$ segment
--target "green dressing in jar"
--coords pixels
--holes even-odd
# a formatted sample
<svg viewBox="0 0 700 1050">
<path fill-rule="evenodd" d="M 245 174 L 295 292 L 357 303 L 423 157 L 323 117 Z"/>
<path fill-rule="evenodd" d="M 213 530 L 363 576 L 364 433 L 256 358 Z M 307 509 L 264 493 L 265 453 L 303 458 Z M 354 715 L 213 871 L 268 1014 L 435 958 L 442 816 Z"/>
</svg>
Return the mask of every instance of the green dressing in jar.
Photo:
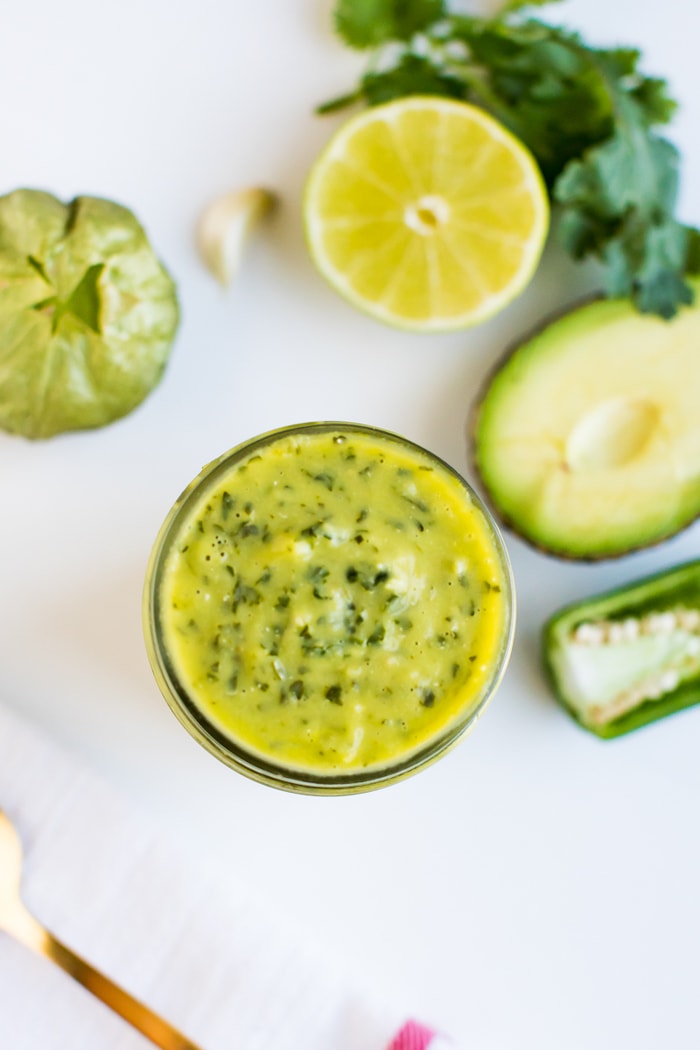
<svg viewBox="0 0 700 1050">
<path fill-rule="evenodd" d="M 232 452 L 208 469 L 170 516 L 155 552 L 147 590 L 152 662 L 162 688 L 181 718 L 196 725 L 199 739 L 231 764 L 260 779 L 301 790 L 358 789 L 396 778 L 440 753 L 461 734 L 486 701 L 504 664 L 512 629 L 509 565 L 492 522 L 465 482 L 440 460 L 401 438 L 375 429 L 343 424 L 310 424 L 269 434 Z"/>
</svg>

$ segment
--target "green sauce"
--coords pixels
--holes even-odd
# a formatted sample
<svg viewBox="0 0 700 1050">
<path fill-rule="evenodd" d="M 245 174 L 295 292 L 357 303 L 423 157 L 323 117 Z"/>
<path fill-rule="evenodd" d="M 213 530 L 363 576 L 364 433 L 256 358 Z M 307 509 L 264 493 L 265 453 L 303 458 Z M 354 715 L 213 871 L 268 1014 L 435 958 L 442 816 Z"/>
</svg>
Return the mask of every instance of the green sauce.
<svg viewBox="0 0 700 1050">
<path fill-rule="evenodd" d="M 158 596 L 161 636 L 176 680 L 207 722 L 246 752 L 283 767 L 333 776 L 385 766 L 421 750 L 477 705 L 487 689 L 503 651 L 508 618 L 508 583 L 500 550 L 486 519 L 458 478 L 433 458 L 387 435 L 339 430 L 281 435 L 230 465 L 194 502 L 164 554 Z"/>
</svg>

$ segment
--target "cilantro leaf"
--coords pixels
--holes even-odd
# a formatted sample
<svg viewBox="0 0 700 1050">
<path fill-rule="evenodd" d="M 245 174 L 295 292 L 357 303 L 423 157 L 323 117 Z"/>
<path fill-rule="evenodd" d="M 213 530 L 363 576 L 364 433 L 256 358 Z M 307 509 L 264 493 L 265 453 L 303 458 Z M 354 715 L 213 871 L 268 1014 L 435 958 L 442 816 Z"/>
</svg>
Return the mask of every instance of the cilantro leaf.
<svg viewBox="0 0 700 1050">
<path fill-rule="evenodd" d="M 635 288 L 633 297 L 640 311 L 655 313 L 667 319 L 675 315 L 679 304 L 692 304 L 694 297 L 692 289 L 681 276 L 684 272 L 688 249 L 689 230 L 678 222 L 670 219 L 649 228 L 645 237 L 645 248 L 642 262 L 635 276 Z"/>
<path fill-rule="evenodd" d="M 383 104 L 405 96 L 417 94 L 426 95 L 437 95 L 458 99 L 463 97 L 463 84 L 459 79 L 451 75 L 425 57 L 409 53 L 402 56 L 395 65 L 383 71 L 369 71 L 362 77 L 359 88 L 355 93 L 330 100 L 317 108 L 317 113 L 323 114 L 335 111 L 355 102 L 364 101 L 371 106 Z"/>
<path fill-rule="evenodd" d="M 639 105 L 640 109 L 640 115 L 648 127 L 660 124 L 666 124 L 671 120 L 677 108 L 677 103 L 667 93 L 667 85 L 665 81 L 659 78 L 641 78 L 639 82 L 631 91 L 632 96 Z"/>
<path fill-rule="evenodd" d="M 445 15 L 445 0 L 339 0 L 334 14 L 336 30 L 349 46 L 358 49 L 375 47 L 390 41 L 408 41 L 417 33 L 421 32 Z"/>
<path fill-rule="evenodd" d="M 361 89 L 368 103 L 374 105 L 385 103 L 397 98 L 415 94 L 441 95 L 457 99 L 463 97 L 463 85 L 462 81 L 446 72 L 425 57 L 412 54 L 405 54 L 394 67 L 382 72 L 369 72 L 362 78 Z"/>
<path fill-rule="evenodd" d="M 678 305 L 692 301 L 692 291 L 684 279 L 688 255 L 688 230 L 673 218 L 678 188 L 678 152 L 670 142 L 647 130 L 636 98 L 622 95 L 617 100 L 618 124 L 613 135 L 568 165 L 554 185 L 553 197 L 562 207 L 562 217 L 558 232 L 563 244 L 577 259 L 589 254 L 597 255 L 604 264 L 604 281 L 608 295 L 632 297 L 640 310 L 671 318 Z"/>
<path fill-rule="evenodd" d="M 700 230 L 694 227 L 686 227 L 686 273 L 690 275 L 696 275 L 700 274 Z"/>
<path fill-rule="evenodd" d="M 602 49 L 595 51 L 588 48 L 589 62 L 606 71 L 610 95 L 629 99 L 637 104 L 636 119 L 646 127 L 669 123 L 677 108 L 677 104 L 667 93 L 668 85 L 664 79 L 643 76 L 638 67 L 642 56 L 637 49 L 630 48 Z"/>
<path fill-rule="evenodd" d="M 511 13 L 527 7 L 539 7 L 558 2 L 562 2 L 562 0 L 509 0 L 502 9 L 501 15 Z"/>
<path fill-rule="evenodd" d="M 670 143 L 663 139 L 645 134 L 636 126 L 619 129 L 601 145 L 590 150 L 579 160 L 571 161 L 556 183 L 554 193 L 556 201 L 566 206 L 583 208 L 603 221 L 614 220 L 616 216 L 623 216 L 628 208 L 636 208 L 649 213 L 649 218 L 653 220 L 655 214 L 668 212 L 674 206 L 677 189 L 677 151 Z"/>
</svg>

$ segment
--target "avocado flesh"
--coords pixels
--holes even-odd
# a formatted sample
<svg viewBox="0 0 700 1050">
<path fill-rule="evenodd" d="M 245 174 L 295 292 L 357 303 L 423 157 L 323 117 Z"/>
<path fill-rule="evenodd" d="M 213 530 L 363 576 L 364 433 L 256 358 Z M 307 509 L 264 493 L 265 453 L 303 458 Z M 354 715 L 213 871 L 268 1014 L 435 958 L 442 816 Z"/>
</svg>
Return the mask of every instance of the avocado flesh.
<svg viewBox="0 0 700 1050">
<path fill-rule="evenodd" d="M 524 539 L 554 555 L 582 559 L 614 557 L 668 538 L 692 522 L 700 510 L 700 308 L 697 301 L 670 322 L 638 313 L 627 300 L 595 300 L 559 318 L 518 346 L 493 375 L 477 408 L 473 427 L 474 459 L 495 512 Z"/>
</svg>

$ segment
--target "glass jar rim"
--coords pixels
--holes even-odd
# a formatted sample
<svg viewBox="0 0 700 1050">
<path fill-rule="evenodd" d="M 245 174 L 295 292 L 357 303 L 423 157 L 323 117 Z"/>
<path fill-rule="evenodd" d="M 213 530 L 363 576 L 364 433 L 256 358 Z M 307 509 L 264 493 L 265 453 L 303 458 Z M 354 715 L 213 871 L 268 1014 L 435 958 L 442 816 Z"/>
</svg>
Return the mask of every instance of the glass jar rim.
<svg viewBox="0 0 700 1050">
<path fill-rule="evenodd" d="M 152 671 L 162 694 L 176 717 L 198 743 L 226 765 L 249 778 L 267 785 L 298 793 L 328 795 L 358 793 L 397 782 L 430 765 L 461 741 L 474 726 L 496 691 L 504 675 L 512 648 L 515 626 L 515 593 L 512 569 L 505 543 L 489 509 L 481 497 L 459 472 L 443 459 L 423 446 L 395 432 L 367 424 L 336 421 L 317 421 L 289 425 L 264 432 L 229 449 L 203 467 L 175 500 L 160 529 L 150 554 L 143 594 L 143 616 L 146 647 Z M 171 659 L 161 630 L 160 591 L 164 564 L 180 531 L 192 508 L 233 466 L 286 437 L 337 432 L 348 435 L 359 434 L 392 443 L 436 465 L 454 479 L 483 519 L 500 565 L 504 585 L 504 621 L 498 656 L 482 689 L 466 706 L 464 713 L 427 739 L 422 747 L 399 756 L 395 761 L 341 773 L 323 773 L 271 761 L 223 732 L 209 720 L 180 680 Z"/>
</svg>

